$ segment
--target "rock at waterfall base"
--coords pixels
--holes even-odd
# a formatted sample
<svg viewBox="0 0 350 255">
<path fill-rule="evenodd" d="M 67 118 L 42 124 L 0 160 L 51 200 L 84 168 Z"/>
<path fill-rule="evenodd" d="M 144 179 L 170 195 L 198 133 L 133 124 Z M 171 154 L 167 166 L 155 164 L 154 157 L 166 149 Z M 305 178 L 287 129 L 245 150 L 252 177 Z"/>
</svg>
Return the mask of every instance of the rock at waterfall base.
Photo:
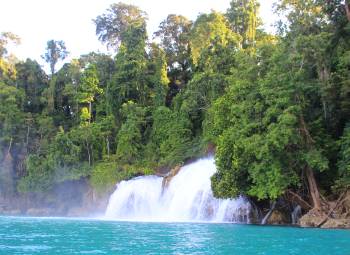
<svg viewBox="0 0 350 255">
<path fill-rule="evenodd" d="M 320 227 L 319 225 L 324 221 L 327 216 L 324 214 L 318 213 L 312 210 L 300 218 L 299 225 L 302 227 L 319 227 L 327 229 L 336 229 L 334 228 L 341 229 L 349 229 L 350 227 L 350 219 L 348 218 L 328 218 Z"/>
<path fill-rule="evenodd" d="M 181 169 L 181 165 L 178 165 L 176 166 L 172 169 L 170 171 L 163 179 L 162 185 L 163 189 L 167 187 L 172 179 L 178 174 Z"/>
<path fill-rule="evenodd" d="M 267 222 L 267 224 L 272 225 L 285 225 L 290 223 L 290 221 L 288 217 L 288 215 L 286 215 L 286 213 L 279 210 L 274 210 L 269 218 Z"/>
<path fill-rule="evenodd" d="M 339 229 L 340 228 L 345 229 L 349 229 L 350 227 L 350 219 L 328 219 L 326 223 L 321 226 L 321 228 L 333 229 L 335 228 Z"/>
</svg>

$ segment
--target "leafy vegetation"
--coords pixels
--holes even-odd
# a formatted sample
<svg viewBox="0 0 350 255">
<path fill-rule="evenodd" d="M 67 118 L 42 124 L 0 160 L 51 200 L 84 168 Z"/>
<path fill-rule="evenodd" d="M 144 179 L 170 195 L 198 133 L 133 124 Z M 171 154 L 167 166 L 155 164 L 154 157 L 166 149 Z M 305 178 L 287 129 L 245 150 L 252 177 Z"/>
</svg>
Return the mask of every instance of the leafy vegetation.
<svg viewBox="0 0 350 255">
<path fill-rule="evenodd" d="M 212 178 L 213 191 L 217 197 L 230 198 L 243 194 L 259 199 L 275 200 L 290 190 L 312 203 L 315 208 L 322 208 L 322 197 L 350 187 L 350 14 L 348 1 L 302 0 L 280 0 L 275 11 L 285 17 L 278 25 L 276 35 L 269 34 L 262 29 L 258 2 L 254 0 L 232 0 L 226 13 L 213 12 L 199 15 L 193 22 L 182 16 L 171 14 L 162 22 L 155 34 L 156 42 L 149 42 L 146 29 L 147 15 L 137 7 L 121 3 L 114 4 L 94 20 L 98 38 L 116 51 L 115 57 L 98 53 L 90 53 L 65 64 L 56 72 L 56 64 L 69 54 L 63 41 L 49 40 L 44 58 L 50 66 L 51 74 L 47 76 L 35 60 L 15 61 L 7 51 L 7 43 L 19 43 L 19 38 L 11 33 L 1 33 L 0 41 L 0 191 L 3 196 L 11 197 L 25 193 L 46 193 L 63 182 L 86 179 L 97 192 L 107 192 L 119 181 L 140 175 L 153 173 L 159 169 L 168 168 L 205 154 L 208 148 L 214 145 L 218 171 Z"/>
</svg>

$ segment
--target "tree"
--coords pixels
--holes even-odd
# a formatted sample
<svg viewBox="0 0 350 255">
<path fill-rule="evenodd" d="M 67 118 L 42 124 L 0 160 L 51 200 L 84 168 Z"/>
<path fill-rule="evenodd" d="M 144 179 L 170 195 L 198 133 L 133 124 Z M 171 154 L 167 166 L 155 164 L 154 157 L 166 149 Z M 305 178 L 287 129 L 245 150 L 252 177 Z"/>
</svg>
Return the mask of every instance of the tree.
<svg viewBox="0 0 350 255">
<path fill-rule="evenodd" d="M 304 53 L 296 51 L 289 52 L 289 42 L 279 44 L 271 53 L 268 62 L 268 73 L 260 72 L 260 68 L 265 68 L 263 63 L 258 64 L 256 56 L 243 56 L 231 77 L 230 86 L 226 94 L 214 103 L 207 121 L 209 136 L 217 145 L 216 161 L 219 169 L 212 179 L 214 193 L 221 197 L 229 197 L 236 196 L 241 193 L 257 197 L 259 199 L 276 199 L 288 189 L 297 187 L 301 179 L 306 179 L 310 197 L 315 209 L 322 210 L 322 203 L 317 181 L 317 177 L 329 169 L 328 147 L 324 145 L 325 140 L 328 145 L 332 144 L 326 132 L 325 126 L 321 120 L 320 108 L 314 108 L 321 101 L 320 90 L 315 73 L 308 70 L 308 66 L 300 68 L 297 61 Z"/>
<path fill-rule="evenodd" d="M 196 70 L 193 74 L 193 78 L 187 84 L 185 89 L 183 90 L 174 98 L 173 103 L 174 108 L 179 112 L 186 112 L 192 124 L 192 133 L 196 136 L 201 136 L 203 127 L 202 125 L 206 114 L 211 105 L 216 99 L 224 94 L 229 84 L 228 80 L 231 74 L 231 69 L 235 67 L 237 58 L 235 54 L 235 45 L 230 44 L 226 45 L 222 45 L 220 41 L 213 40 L 211 44 L 208 48 L 202 50 Z"/>
<path fill-rule="evenodd" d="M 335 0 L 331 1 L 325 0 L 318 0 L 316 3 L 323 7 L 323 10 L 330 15 L 331 19 L 337 23 L 342 26 L 344 23 L 350 22 L 350 3 L 348 0 L 342 1 L 344 0 Z"/>
<path fill-rule="evenodd" d="M 51 79 L 49 83 L 49 87 L 46 91 L 46 97 L 48 101 L 48 108 L 51 113 L 55 113 L 53 115 L 56 125 L 62 125 L 66 131 L 67 130 L 79 122 L 79 100 L 78 95 L 81 84 L 82 71 L 83 67 L 81 63 L 78 60 L 74 59 L 69 63 L 65 63 L 62 67 Z"/>
<path fill-rule="evenodd" d="M 104 54 L 91 52 L 89 54 L 81 56 L 79 60 L 80 65 L 84 67 L 84 66 L 95 65 L 97 73 L 97 77 L 99 81 L 99 87 L 103 90 L 104 94 L 97 94 L 95 102 L 96 119 L 97 118 L 106 116 L 108 111 L 107 102 L 107 98 L 110 98 L 107 94 L 107 89 L 108 85 L 111 81 L 112 78 L 115 73 L 115 63 L 111 56 Z"/>
<path fill-rule="evenodd" d="M 107 86 L 107 85 L 115 71 L 115 63 L 112 57 L 106 54 L 101 53 L 91 52 L 91 53 L 84 55 L 81 56 L 78 61 L 80 66 L 85 67 L 89 65 L 93 65 L 96 66 L 99 83 L 101 88 L 105 90 Z"/>
<path fill-rule="evenodd" d="M 287 148 L 296 141 L 296 119 L 293 107 L 289 106 L 289 95 L 285 97 L 281 89 L 277 90 L 269 83 L 259 83 L 253 75 L 256 70 L 247 67 L 254 63 L 250 58 L 246 57 L 240 60 L 240 65 L 237 70 L 246 70 L 243 72 L 232 76 L 231 85 L 227 93 L 216 101 L 210 111 L 210 117 L 206 124 L 210 125 L 210 135 L 217 145 L 216 160 L 218 171 L 212 178 L 212 185 L 215 195 L 221 197 L 235 197 L 242 193 L 264 199 L 275 199 L 281 195 L 289 185 L 295 184 L 296 178 L 294 171 L 286 166 L 294 166 L 286 162 L 288 158 L 293 159 L 293 151 L 289 157 Z M 279 94 L 265 98 L 262 93 L 275 93 Z M 267 100 L 277 100 L 272 102 Z M 286 161 L 282 161 L 282 156 Z"/>
<path fill-rule="evenodd" d="M 149 98 L 149 90 L 146 77 L 147 71 L 147 55 L 145 50 L 147 37 L 146 28 L 146 14 L 136 7 L 132 5 L 128 5 L 121 3 L 111 5 L 106 14 L 97 17 L 95 21 L 96 27 L 96 32 L 102 42 L 119 50 L 116 56 L 116 72 L 112 80 L 108 85 L 106 90 L 109 113 L 113 112 L 117 115 L 122 104 L 131 100 L 145 105 Z"/>
<path fill-rule="evenodd" d="M 153 105 L 158 106 L 165 105 L 166 97 L 168 91 L 168 87 L 169 81 L 167 74 L 167 67 L 166 63 L 165 52 L 154 43 L 150 45 L 149 60 L 147 69 L 149 74 L 147 78 L 148 78 L 148 83 L 151 90 L 151 96 L 153 103 Z"/>
<path fill-rule="evenodd" d="M 20 38 L 16 35 L 10 32 L 2 32 L 0 35 L 0 58 L 4 58 L 2 57 L 6 56 L 7 52 L 6 46 L 11 42 L 17 45 L 18 44 L 20 44 Z"/>
<path fill-rule="evenodd" d="M 145 113 L 143 108 L 139 107 L 138 105 L 131 101 L 123 104 L 122 112 L 125 120 L 121 126 L 117 136 L 117 148 L 116 155 L 118 159 L 122 162 L 129 163 L 129 164 L 135 162 L 139 157 L 140 152 L 142 148 L 142 134 L 141 130 L 144 123 L 144 117 Z"/>
<path fill-rule="evenodd" d="M 243 47 L 245 48 L 251 46 L 255 44 L 256 36 L 256 31 L 260 24 L 261 26 L 261 21 L 258 15 L 260 5 L 257 0 L 232 0 L 230 3 L 230 8 L 227 10 L 226 15 L 233 31 L 238 34 L 242 36 L 243 40 Z"/>
<path fill-rule="evenodd" d="M 169 166 L 171 167 L 182 163 L 187 159 L 191 157 L 193 149 L 192 138 L 191 123 L 186 113 L 174 111 L 164 106 L 160 106 L 154 110 L 153 115 L 152 113 L 153 122 L 151 134 L 149 142 L 146 148 L 146 156 L 149 158 L 150 162 L 157 162 L 161 166 Z"/>
<path fill-rule="evenodd" d="M 0 191 L 5 197 L 10 198 L 13 196 L 15 189 L 16 163 L 16 159 L 23 151 L 20 149 L 24 147 L 25 136 L 23 128 L 25 116 L 21 108 L 23 101 L 23 93 L 14 87 L 4 84 L 0 79 L 0 100 L 1 104 L 0 109 L 0 187 Z"/>
<path fill-rule="evenodd" d="M 336 188 L 345 190 L 350 188 L 350 128 L 346 127 L 344 131 L 344 134 L 339 141 L 340 149 L 338 165 L 340 179 L 336 181 Z"/>
<path fill-rule="evenodd" d="M 50 66 L 51 75 L 55 74 L 55 67 L 58 61 L 63 60 L 67 57 L 69 53 L 66 48 L 65 44 L 63 41 L 49 40 L 47 43 L 46 52 L 42 57 Z"/>
<path fill-rule="evenodd" d="M 165 20 L 161 22 L 159 26 L 159 30 L 154 33 L 154 36 L 160 40 L 160 47 L 165 50 L 168 69 L 168 75 L 171 83 L 170 85 L 174 91 L 176 87 L 181 88 L 189 81 L 191 72 L 190 43 L 190 35 L 192 24 L 192 22 L 185 17 L 180 15 L 170 14 Z M 176 91 L 172 92 L 176 94 Z"/>
<path fill-rule="evenodd" d="M 231 43 L 236 45 L 238 49 L 241 39 L 241 37 L 230 29 L 227 19 L 221 14 L 217 12 L 213 12 L 209 14 L 202 14 L 198 17 L 193 26 L 190 39 L 191 53 L 192 59 L 194 64 L 197 65 L 202 50 L 208 48 L 214 40 L 224 46 L 225 46 Z"/>
<path fill-rule="evenodd" d="M 81 84 L 79 88 L 78 96 L 80 104 L 81 103 L 87 103 L 89 107 L 88 112 L 89 117 L 87 122 L 91 123 L 92 119 L 92 102 L 94 102 L 97 95 L 102 93 L 103 91 L 99 86 L 99 82 L 98 77 L 97 70 L 95 65 L 89 65 L 84 71 L 83 75 L 81 79 Z"/>
<path fill-rule="evenodd" d="M 145 12 L 141 11 L 138 7 L 131 5 L 125 4 L 120 2 L 116 4 L 112 4 L 106 13 L 99 16 L 94 20 L 96 27 L 96 35 L 98 35 L 99 40 L 107 44 L 108 47 L 112 47 L 117 50 L 121 43 L 131 39 L 130 37 L 130 33 L 134 33 L 143 34 L 143 36 L 146 36 L 146 22 L 147 16 Z"/>
<path fill-rule="evenodd" d="M 16 77 L 15 59 L 15 57 L 11 55 L 9 56 L 7 55 L 8 51 L 6 47 L 11 42 L 15 44 L 16 45 L 20 43 L 20 38 L 16 35 L 12 33 L 8 32 L 4 32 L 0 34 L 0 81 L 2 81 L 9 85 L 14 83 L 14 81 Z"/>
<path fill-rule="evenodd" d="M 16 65 L 17 75 L 17 88 L 20 88 L 24 90 L 25 96 L 24 107 L 25 111 L 28 111 L 34 113 L 40 113 L 44 106 L 43 101 L 43 93 L 44 89 L 48 87 L 48 80 L 47 76 L 40 66 L 37 62 L 29 59 L 28 58 L 25 62 L 21 62 Z"/>
<path fill-rule="evenodd" d="M 27 170 L 27 174 L 21 178 L 18 184 L 17 188 L 19 192 L 24 193 L 32 192 L 43 193 L 48 192 L 52 188 L 54 176 L 53 171 L 54 171 L 51 165 L 51 161 L 39 156 L 35 155 L 31 155 L 27 157 L 26 162 Z"/>
</svg>

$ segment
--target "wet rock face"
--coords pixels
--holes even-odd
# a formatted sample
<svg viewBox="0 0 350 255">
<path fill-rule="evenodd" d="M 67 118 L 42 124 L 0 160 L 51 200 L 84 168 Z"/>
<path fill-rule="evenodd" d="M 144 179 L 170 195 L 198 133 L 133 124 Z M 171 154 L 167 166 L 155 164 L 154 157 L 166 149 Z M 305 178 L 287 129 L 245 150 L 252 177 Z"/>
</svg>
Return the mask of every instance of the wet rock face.
<svg viewBox="0 0 350 255">
<path fill-rule="evenodd" d="M 40 216 L 42 217 L 55 215 L 54 212 L 54 210 L 49 208 L 29 208 L 26 213 L 27 216 Z"/>
<path fill-rule="evenodd" d="M 273 210 L 272 214 L 271 215 L 267 221 L 267 224 L 272 225 L 281 225 L 290 224 L 290 219 L 286 213 L 286 212 L 279 210 Z"/>
<path fill-rule="evenodd" d="M 295 206 L 294 206 L 284 199 L 282 198 L 281 198 L 276 201 L 269 201 L 269 204 L 265 201 L 264 203 L 260 202 L 259 202 L 258 207 L 259 215 L 260 219 L 258 223 L 264 225 L 264 224 L 271 225 L 289 225 L 293 224 L 292 219 L 292 214 Z"/>
<path fill-rule="evenodd" d="M 176 166 L 172 169 L 170 171 L 163 179 L 162 186 L 163 189 L 168 187 L 169 184 L 174 176 L 176 176 L 181 169 L 181 165 L 178 165 Z"/>
</svg>

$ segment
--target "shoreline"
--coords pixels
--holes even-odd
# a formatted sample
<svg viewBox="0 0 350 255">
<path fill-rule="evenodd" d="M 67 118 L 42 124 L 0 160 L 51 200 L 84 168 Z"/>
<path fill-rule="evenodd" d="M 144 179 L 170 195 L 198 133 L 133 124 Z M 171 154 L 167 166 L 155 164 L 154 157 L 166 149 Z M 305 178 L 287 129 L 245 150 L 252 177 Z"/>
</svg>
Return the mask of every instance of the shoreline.
<svg viewBox="0 0 350 255">
<path fill-rule="evenodd" d="M 142 220 L 120 219 L 116 219 L 104 217 L 100 215 L 92 216 L 91 214 L 88 216 L 78 215 L 74 216 L 60 215 L 43 215 L 13 214 L 5 214 L 1 213 L 0 217 L 9 218 L 24 218 L 31 219 L 29 218 L 38 219 L 48 219 L 48 220 L 52 219 L 75 220 L 90 220 L 94 221 L 117 222 L 140 223 L 178 224 L 226 224 L 241 225 L 245 225 L 261 227 L 279 227 L 307 229 L 312 229 L 345 230 L 350 230 L 350 227 L 326 227 L 306 226 L 302 226 L 300 223 L 296 224 L 261 224 L 255 223 L 233 222 L 227 222 L 205 221 L 174 221 L 158 220 L 160 221 L 154 220 Z M 350 219 L 342 219 L 349 222 L 350 225 Z"/>
</svg>

